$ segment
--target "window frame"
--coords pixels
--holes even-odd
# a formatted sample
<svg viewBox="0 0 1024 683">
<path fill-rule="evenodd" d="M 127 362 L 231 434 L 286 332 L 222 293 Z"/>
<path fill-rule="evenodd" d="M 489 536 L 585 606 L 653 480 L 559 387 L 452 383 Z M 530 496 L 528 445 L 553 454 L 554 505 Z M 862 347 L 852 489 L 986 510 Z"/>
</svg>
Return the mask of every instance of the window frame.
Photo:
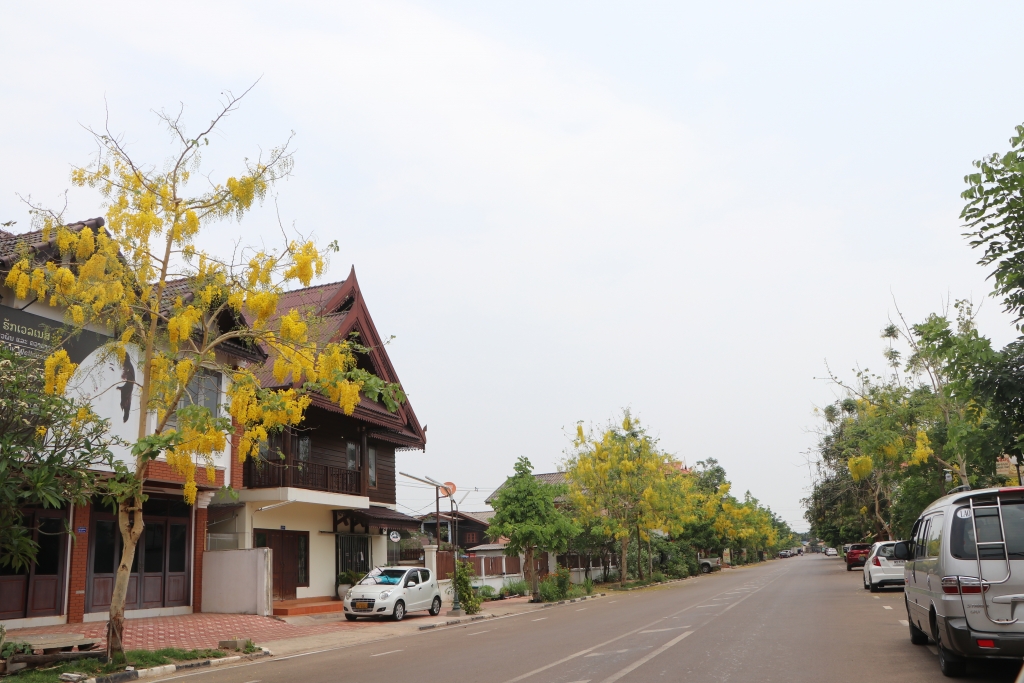
<svg viewBox="0 0 1024 683">
<path fill-rule="evenodd" d="M 367 454 L 368 482 L 369 488 L 376 489 L 378 485 L 377 482 L 376 459 L 376 448 L 368 445 Z"/>
</svg>

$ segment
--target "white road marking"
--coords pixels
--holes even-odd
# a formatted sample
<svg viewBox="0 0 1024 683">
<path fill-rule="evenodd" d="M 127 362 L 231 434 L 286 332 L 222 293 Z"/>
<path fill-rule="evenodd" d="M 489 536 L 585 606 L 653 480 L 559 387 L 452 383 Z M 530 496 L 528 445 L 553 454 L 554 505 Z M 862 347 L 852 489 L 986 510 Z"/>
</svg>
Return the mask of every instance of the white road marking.
<svg viewBox="0 0 1024 683">
<path fill-rule="evenodd" d="M 466 634 L 466 636 L 473 636 L 489 632 L 491 632 L 490 628 L 489 630 L 487 630 L 471 633 Z"/>
<path fill-rule="evenodd" d="M 633 671 L 693 633 L 693 631 L 686 631 L 669 642 L 616 673 L 603 680 L 601 683 L 613 683 Z"/>
<path fill-rule="evenodd" d="M 890 606 L 886 605 L 882 607 L 884 608 L 882 609 L 890 610 L 894 609 Z"/>
<path fill-rule="evenodd" d="M 627 637 L 656 624 L 665 618 L 663 617 L 651 623 L 627 632 L 598 644 L 582 650 L 508 680 L 503 683 L 516 683 L 579 657 L 583 656 L 611 643 Z M 729 606 L 725 611 L 738 604 L 754 593 L 758 592 L 780 578 L 788 572 L 785 571 L 775 572 L 771 579 L 743 598 Z M 302 655 L 292 655 L 276 660 L 280 661 L 291 657 L 304 656 Z M 647 657 L 653 656 L 663 651 L 659 649 Z M 691 632 L 686 632 L 676 640 L 680 640 Z M 679 611 L 680 614 L 692 608 L 688 607 Z"/>
<path fill-rule="evenodd" d="M 576 611 L 583 611 L 587 608 L 579 608 L 581 609 L 577 609 Z"/>
<path fill-rule="evenodd" d="M 880 599 L 880 596 L 870 596 L 873 597 L 875 599 Z"/>
<path fill-rule="evenodd" d="M 909 626 L 909 624 L 908 620 L 898 620 L 901 625 L 905 626 Z"/>
<path fill-rule="evenodd" d="M 371 655 L 371 657 L 383 656 L 384 655 L 395 653 L 403 651 L 403 650 L 399 649 L 401 650 L 386 651 L 388 652 L 379 653 Z"/>
<path fill-rule="evenodd" d="M 540 618 L 534 619 L 531 621 L 538 621 L 547 619 L 547 617 L 544 617 Z"/>
<path fill-rule="evenodd" d="M 642 634 L 664 632 L 674 630 L 678 630 L 688 628 L 688 626 L 682 626 L 680 627 L 673 627 L 657 629 L 646 630 L 639 632 Z"/>
</svg>

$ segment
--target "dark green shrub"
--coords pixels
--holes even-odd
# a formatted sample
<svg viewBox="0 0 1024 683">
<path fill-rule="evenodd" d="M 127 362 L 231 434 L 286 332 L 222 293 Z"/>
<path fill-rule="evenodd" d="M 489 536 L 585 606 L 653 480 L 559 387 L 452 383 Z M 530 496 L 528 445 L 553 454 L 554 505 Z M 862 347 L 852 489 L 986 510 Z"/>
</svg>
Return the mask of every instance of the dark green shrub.
<svg viewBox="0 0 1024 683">
<path fill-rule="evenodd" d="M 555 577 L 550 575 L 539 583 L 539 590 L 540 596 L 543 602 L 555 602 L 564 598 L 560 591 Z"/>
<path fill-rule="evenodd" d="M 559 599 L 564 599 L 568 593 L 571 583 L 571 571 L 567 568 L 563 567 L 559 567 L 555 575 L 555 578 L 558 590 L 560 596 Z"/>
<path fill-rule="evenodd" d="M 479 612 L 482 599 L 472 587 L 473 568 L 472 563 L 457 559 L 455 563 L 455 571 L 449 592 L 456 589 L 461 608 L 468 614 L 475 614 Z"/>
</svg>

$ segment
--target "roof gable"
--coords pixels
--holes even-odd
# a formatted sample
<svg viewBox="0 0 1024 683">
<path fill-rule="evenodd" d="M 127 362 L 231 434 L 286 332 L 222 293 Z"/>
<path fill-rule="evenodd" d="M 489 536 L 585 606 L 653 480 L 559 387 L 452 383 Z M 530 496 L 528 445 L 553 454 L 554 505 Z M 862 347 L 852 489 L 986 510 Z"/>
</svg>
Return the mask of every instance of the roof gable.
<svg viewBox="0 0 1024 683">
<path fill-rule="evenodd" d="M 346 280 L 287 292 L 280 297 L 278 305 L 278 316 L 294 309 L 320 319 L 311 327 L 310 334 L 319 344 L 347 340 L 354 331 L 358 342 L 369 349 L 366 359 L 373 368 L 366 368 L 385 381 L 401 385 L 400 380 L 388 355 L 362 295 L 353 266 Z M 408 400 L 392 414 L 383 404 L 370 400 L 362 395 L 352 417 L 375 424 L 388 430 L 402 432 L 404 439 L 395 442 L 399 448 L 421 449 L 425 447 L 426 436 Z M 257 372 L 264 386 L 278 385 L 272 376 L 273 356 Z M 341 410 L 323 397 L 317 396 L 313 405 L 329 410 Z"/>
</svg>

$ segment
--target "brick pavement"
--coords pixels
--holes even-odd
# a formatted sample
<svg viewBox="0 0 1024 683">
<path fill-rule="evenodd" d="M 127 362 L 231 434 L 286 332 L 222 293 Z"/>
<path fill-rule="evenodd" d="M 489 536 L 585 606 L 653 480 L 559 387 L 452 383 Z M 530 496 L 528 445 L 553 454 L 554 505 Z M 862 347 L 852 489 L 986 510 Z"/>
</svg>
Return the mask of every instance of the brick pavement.
<svg viewBox="0 0 1024 683">
<path fill-rule="evenodd" d="M 219 641 L 236 638 L 249 638 L 258 644 L 273 641 L 365 629 L 374 625 L 372 621 L 346 622 L 335 622 L 307 625 L 290 624 L 271 618 L 253 615 L 211 614 L 200 613 L 180 616 L 131 619 L 126 621 L 126 649 L 155 650 L 168 647 L 177 647 L 183 649 L 216 648 Z M 65 633 L 81 634 L 86 637 L 103 639 L 105 647 L 106 621 L 10 630 L 7 638 L 12 641 L 22 634 Z"/>
</svg>

